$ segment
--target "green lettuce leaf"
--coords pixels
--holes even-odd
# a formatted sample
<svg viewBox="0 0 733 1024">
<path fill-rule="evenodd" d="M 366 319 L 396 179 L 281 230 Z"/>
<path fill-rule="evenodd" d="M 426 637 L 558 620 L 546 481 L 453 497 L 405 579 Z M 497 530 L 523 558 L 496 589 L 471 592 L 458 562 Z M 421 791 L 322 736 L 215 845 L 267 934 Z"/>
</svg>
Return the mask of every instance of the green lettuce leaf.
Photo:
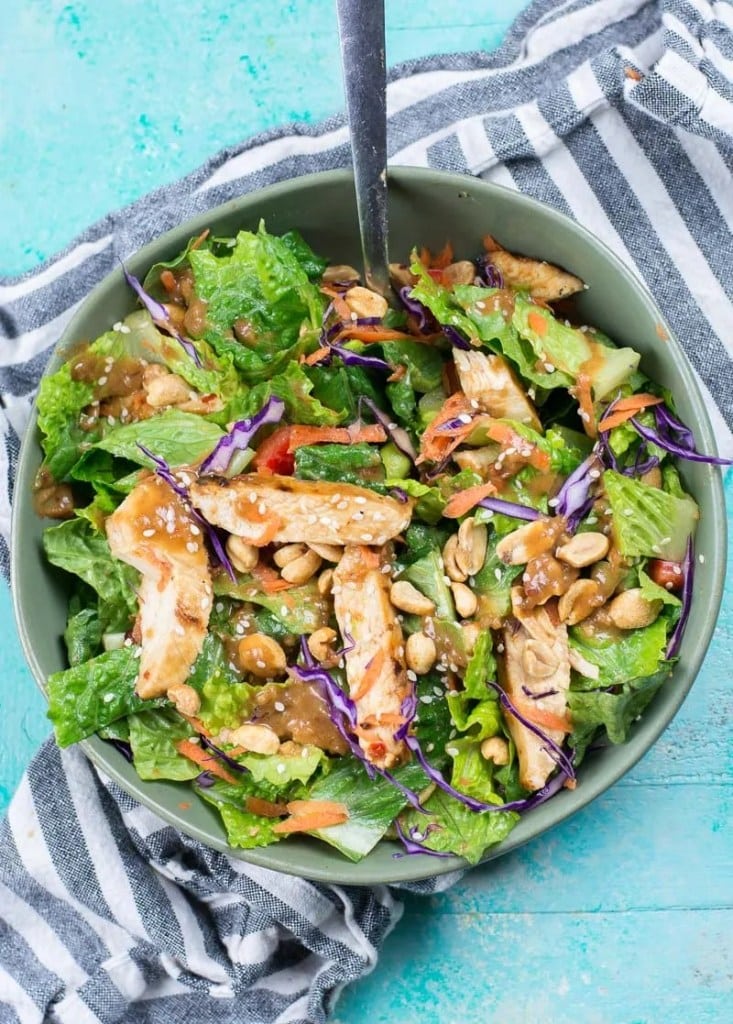
<svg viewBox="0 0 733 1024">
<path fill-rule="evenodd" d="M 295 477 L 305 480 L 322 480 L 354 484 L 360 486 L 367 486 L 384 483 L 384 469 L 378 448 L 366 443 L 358 443 L 349 445 L 333 444 L 310 445 L 297 448 L 295 456 Z"/>
<path fill-rule="evenodd" d="M 452 853 L 465 859 L 471 864 L 477 864 L 487 848 L 504 840 L 518 822 L 519 816 L 516 812 L 502 811 L 477 813 L 470 810 L 463 804 L 438 788 L 425 805 L 426 815 L 411 809 L 402 816 L 401 820 L 406 831 L 414 826 L 421 834 L 429 833 L 421 844 L 432 850 Z"/>
<path fill-rule="evenodd" d="M 141 444 L 173 467 L 188 465 L 196 462 L 211 452 L 223 434 L 220 427 L 198 415 L 174 409 L 170 409 L 146 420 L 117 427 L 94 445 L 92 452 L 101 450 L 114 456 L 151 469 L 153 464 L 140 449 Z"/>
<path fill-rule="evenodd" d="M 668 619 L 662 615 L 652 624 L 641 629 L 625 631 L 618 636 L 590 635 L 580 626 L 571 627 L 569 631 L 569 645 L 590 662 L 599 667 L 599 678 L 595 680 L 579 677 L 574 685 L 575 689 L 599 689 L 621 685 L 635 679 L 647 677 L 657 673 L 663 660 L 667 641 Z"/>
<path fill-rule="evenodd" d="M 445 580 L 445 573 L 440 552 L 434 549 L 427 554 L 411 564 L 399 575 L 400 579 L 406 580 L 414 585 L 418 590 L 435 603 L 436 608 L 435 617 L 455 621 L 455 611 L 452 595 L 449 587 Z"/>
<path fill-rule="evenodd" d="M 136 593 L 139 576 L 136 570 L 112 557 L 106 537 L 95 529 L 88 520 L 79 518 L 63 522 L 44 531 L 43 542 L 45 553 L 51 564 L 77 576 L 97 593 L 99 600 L 99 616 L 103 632 L 126 631 L 137 611 L 138 604 Z"/>
<path fill-rule="evenodd" d="M 226 573 L 218 573 L 214 579 L 214 595 L 231 597 L 241 601 L 246 601 L 264 608 L 279 619 L 287 633 L 298 636 L 311 633 L 329 623 L 329 603 L 319 594 L 315 580 L 280 593 L 272 594 L 264 593 L 257 582 L 251 577 L 238 574 L 236 583 Z"/>
<path fill-rule="evenodd" d="M 648 486 L 634 479 L 608 469 L 603 475 L 603 483 L 613 516 L 613 531 L 616 544 L 622 554 L 629 556 L 642 556 L 679 561 L 683 559 L 688 540 L 694 532 L 699 515 L 698 506 L 692 498 L 686 495 L 681 498 L 655 487 Z"/>
<path fill-rule="evenodd" d="M 204 640 L 203 646 L 187 682 L 198 692 L 201 699 L 201 706 L 197 717 L 212 735 L 218 734 L 222 728 L 236 728 L 242 721 L 252 700 L 254 688 L 242 681 L 241 676 L 232 668 L 224 645 L 220 638 L 212 633 L 208 633 Z"/>
<path fill-rule="evenodd" d="M 144 701 L 135 695 L 134 689 L 139 669 L 139 650 L 130 646 L 103 653 L 91 660 L 52 675 L 48 679 L 49 718 L 52 722 L 59 746 L 66 747 L 94 733 L 103 726 L 132 713 L 160 705 L 160 701 Z"/>
<path fill-rule="evenodd" d="M 272 755 L 249 753 L 238 757 L 238 761 L 250 771 L 253 782 L 257 785 L 264 782 L 271 786 L 273 790 L 280 791 L 290 788 L 294 782 L 307 783 L 327 760 L 322 750 L 315 746 L 304 746 L 301 750 L 293 754 L 280 752 Z"/>
<path fill-rule="evenodd" d="M 280 840 L 282 836 L 274 832 L 274 827 L 279 819 L 269 818 L 251 813 L 245 809 L 246 796 L 253 795 L 253 785 L 244 781 L 236 786 L 217 780 L 211 788 L 194 787 L 202 799 L 216 808 L 222 817 L 230 845 L 239 848 L 249 849 L 271 845 Z M 259 786 L 257 795 L 269 800 L 274 794 L 264 794 Z"/>
<path fill-rule="evenodd" d="M 61 481 L 66 479 L 81 455 L 83 445 L 94 439 L 95 435 L 81 429 L 79 419 L 81 412 L 93 400 L 94 386 L 88 383 L 73 380 L 71 376 L 71 364 L 67 362 L 53 374 L 42 377 L 37 398 L 38 425 L 42 435 L 41 444 L 46 457 L 45 465 L 55 480 Z"/>
<path fill-rule="evenodd" d="M 327 775 L 313 786 L 310 795 L 312 799 L 343 803 L 348 808 L 349 818 L 345 823 L 316 831 L 312 834 L 333 846 L 351 861 L 358 861 L 368 854 L 383 836 L 406 802 L 402 794 L 386 779 L 380 776 L 370 780 L 362 764 L 350 757 L 337 763 Z M 422 791 L 428 782 L 419 765 L 409 764 L 394 770 L 393 774 L 404 785 L 416 792 Z"/>
<path fill-rule="evenodd" d="M 128 719 L 130 744 L 132 749 L 135 769 L 143 780 L 167 779 L 185 781 L 198 777 L 202 768 L 177 752 L 174 744 L 195 734 L 193 728 L 174 709 L 157 709 L 131 714 Z"/>
<path fill-rule="evenodd" d="M 64 641 L 66 646 L 69 664 L 73 666 L 83 663 L 96 655 L 100 650 L 103 632 L 98 610 L 91 607 L 82 607 L 78 597 L 73 596 L 69 605 L 69 614 L 64 635 Z"/>
</svg>

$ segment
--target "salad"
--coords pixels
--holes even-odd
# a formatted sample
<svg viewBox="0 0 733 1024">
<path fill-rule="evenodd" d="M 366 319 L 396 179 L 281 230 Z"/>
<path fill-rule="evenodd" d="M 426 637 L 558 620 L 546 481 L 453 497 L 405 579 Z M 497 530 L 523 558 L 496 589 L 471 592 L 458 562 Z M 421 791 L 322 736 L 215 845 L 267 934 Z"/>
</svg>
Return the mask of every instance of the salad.
<svg viewBox="0 0 733 1024">
<path fill-rule="evenodd" d="M 142 283 L 125 272 L 140 307 L 92 342 L 78 345 L 41 385 L 37 403 L 44 458 L 34 485 L 37 513 L 59 520 L 43 532 L 47 560 L 67 574 L 70 596 L 65 638 L 69 667 L 48 679 L 49 714 L 61 747 L 95 734 L 119 747 L 142 779 L 184 782 L 218 809 L 232 847 L 259 848 L 305 832 L 358 861 L 384 837 L 400 840 L 404 854 L 460 855 L 472 863 L 508 835 L 522 814 L 576 783 L 577 768 L 594 745 L 623 742 L 675 663 L 691 599 L 697 505 L 681 484 L 677 460 L 720 461 L 697 453 L 691 431 L 675 416 L 672 397 L 639 370 L 639 354 L 575 319 L 572 297 L 584 283 L 560 268 L 510 253 L 488 235 L 473 261 L 422 249 L 391 269 L 398 309 L 361 285 L 353 267 L 328 264 L 295 231 L 276 238 L 261 227 L 230 238 L 198 237 L 174 260 L 153 266 Z"/>
</svg>

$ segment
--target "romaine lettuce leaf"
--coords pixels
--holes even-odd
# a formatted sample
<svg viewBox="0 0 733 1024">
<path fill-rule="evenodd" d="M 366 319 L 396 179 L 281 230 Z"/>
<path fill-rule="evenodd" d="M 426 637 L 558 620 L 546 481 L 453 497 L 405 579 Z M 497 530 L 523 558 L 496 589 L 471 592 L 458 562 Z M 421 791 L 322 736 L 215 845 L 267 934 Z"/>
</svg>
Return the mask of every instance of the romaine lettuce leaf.
<svg viewBox="0 0 733 1024">
<path fill-rule="evenodd" d="M 127 720 L 129 727 L 129 740 L 132 750 L 135 769 L 143 780 L 167 779 L 185 781 L 198 777 L 202 768 L 177 752 L 175 744 L 194 735 L 194 730 L 175 710 L 166 708 L 132 713 Z"/>
<path fill-rule="evenodd" d="M 227 255 L 217 256 L 210 250 L 198 249 L 189 253 L 189 260 L 194 276 L 196 296 L 207 303 L 207 327 L 203 335 L 219 354 L 229 353 L 238 369 L 249 383 L 264 380 L 279 372 L 309 346 L 314 347 L 324 308 L 324 299 L 297 258 L 289 244 L 267 233 L 262 223 L 257 233 L 243 231 L 238 234 L 235 245 Z M 235 340 L 231 330 L 237 321 L 247 321 L 257 342 L 251 347 Z M 312 331 L 311 337 L 299 334 L 304 325 Z"/>
<path fill-rule="evenodd" d="M 418 590 L 435 603 L 436 609 L 435 614 L 437 618 L 455 621 L 455 610 L 452 596 L 448 585 L 445 581 L 445 573 L 440 553 L 434 549 L 427 554 L 411 564 L 399 575 L 400 579 L 406 580 L 414 585 Z"/>
<path fill-rule="evenodd" d="M 661 489 L 646 485 L 635 479 L 607 470 L 603 475 L 603 482 L 613 516 L 613 531 L 617 547 L 622 554 L 629 556 L 642 556 L 680 561 L 684 556 L 688 540 L 694 532 L 699 515 L 698 506 L 692 498 L 686 495 L 680 498 Z"/>
<path fill-rule="evenodd" d="M 479 637 L 466 667 L 464 678 L 464 689 L 448 693 L 447 701 L 453 723 L 458 731 L 470 733 L 472 740 L 482 740 L 501 731 L 501 713 L 495 692 L 487 686 L 487 680 L 496 678 L 496 661 L 493 653 L 491 632 L 487 629 Z"/>
<path fill-rule="evenodd" d="M 217 808 L 222 818 L 230 846 L 248 849 L 270 845 L 280 840 L 282 836 L 272 830 L 279 819 L 265 817 L 246 811 L 245 800 L 248 795 L 254 795 L 254 786 L 244 778 L 240 785 L 236 786 L 217 780 L 213 786 L 206 788 L 195 786 L 196 792 L 207 802 Z M 276 794 L 264 793 L 260 785 L 256 794 L 268 800 Z"/>
<path fill-rule="evenodd" d="M 474 812 L 453 797 L 438 789 L 432 795 L 425 805 L 426 815 L 411 809 L 402 816 L 401 820 L 406 831 L 414 826 L 422 835 L 429 834 L 420 842 L 428 848 L 436 851 L 453 853 L 464 858 L 471 864 L 477 864 L 487 848 L 501 842 L 511 831 L 519 820 L 519 814 L 510 811 Z"/>
<path fill-rule="evenodd" d="M 337 763 L 327 775 L 313 786 L 310 793 L 312 799 L 344 803 L 348 809 L 349 821 L 311 833 L 333 846 L 351 861 L 358 861 L 368 854 L 382 837 L 406 802 L 404 796 L 386 779 L 380 776 L 370 780 L 362 764 L 350 757 Z M 393 774 L 401 783 L 414 791 L 419 792 L 428 784 L 420 765 L 409 764 L 394 770 Z"/>
<path fill-rule="evenodd" d="M 316 581 L 312 580 L 302 585 L 274 594 L 266 594 L 254 578 L 238 574 L 236 583 L 226 573 L 218 573 L 214 579 L 214 593 L 218 596 L 224 596 L 251 603 L 265 608 L 278 618 L 289 634 L 298 636 L 311 633 L 329 623 L 329 605 L 318 592 Z"/>
<path fill-rule="evenodd" d="M 116 457 L 151 469 L 152 463 L 138 446 L 142 445 L 173 467 L 192 465 L 211 452 L 223 434 L 220 427 L 198 415 L 174 409 L 170 409 L 146 420 L 117 427 L 109 431 L 90 451 L 105 451 Z"/>
<path fill-rule="evenodd" d="M 159 706 L 163 701 L 142 701 L 134 691 L 139 669 L 139 650 L 130 646 L 103 653 L 91 660 L 52 675 L 48 679 L 49 718 L 52 722 L 59 746 L 66 747 L 96 732 L 99 728 L 134 712 Z"/>
<path fill-rule="evenodd" d="M 305 746 L 293 753 L 281 752 L 271 755 L 264 755 L 253 753 L 248 753 L 238 757 L 238 762 L 248 769 L 255 784 L 266 783 L 275 790 L 280 791 L 287 789 L 295 782 L 307 783 L 327 760 L 323 751 L 315 746 Z"/>
<path fill-rule="evenodd" d="M 218 636 L 211 632 L 205 637 L 201 652 L 195 662 L 187 681 L 199 694 L 202 703 L 197 717 L 212 735 L 217 735 L 222 728 L 232 729 L 240 725 L 252 700 L 254 688 L 243 682 L 240 675 L 232 668 L 224 644 Z"/>
<path fill-rule="evenodd" d="M 571 627 L 569 631 L 569 644 L 587 660 L 600 668 L 597 681 L 577 676 L 572 689 L 594 690 L 618 686 L 637 679 L 648 677 L 656 673 L 664 661 L 669 621 L 665 615 L 661 615 L 652 624 L 644 628 L 626 631 L 617 636 L 590 635 L 580 626 Z"/>
<path fill-rule="evenodd" d="M 69 664 L 73 666 L 83 663 L 96 655 L 100 650 L 103 632 L 97 608 L 88 607 L 80 608 L 80 601 L 75 595 L 71 600 L 69 606 L 69 614 L 64 634 L 64 638 Z"/>
<path fill-rule="evenodd" d="M 95 434 L 81 429 L 79 422 L 81 411 L 93 400 L 94 386 L 86 382 L 73 380 L 71 373 L 71 364 L 66 362 L 53 374 L 42 377 L 37 398 L 38 425 L 42 435 L 41 443 L 46 457 L 45 464 L 54 479 L 60 481 L 65 479 L 80 457 L 81 445 L 95 439 Z"/>
<path fill-rule="evenodd" d="M 126 631 L 138 609 L 136 591 L 139 578 L 137 571 L 130 566 L 113 558 L 106 537 L 95 529 L 87 519 L 71 519 L 44 531 L 43 542 L 45 553 L 50 563 L 77 576 L 95 591 L 99 598 L 99 616 L 103 632 L 114 631 Z"/>
<path fill-rule="evenodd" d="M 349 483 L 361 486 L 368 486 L 384 483 L 384 469 L 378 448 L 366 443 L 358 443 L 349 445 L 327 444 L 304 446 L 297 449 L 295 456 L 295 477 L 305 480 L 322 480 Z M 386 488 L 380 488 L 383 494 Z"/>
</svg>

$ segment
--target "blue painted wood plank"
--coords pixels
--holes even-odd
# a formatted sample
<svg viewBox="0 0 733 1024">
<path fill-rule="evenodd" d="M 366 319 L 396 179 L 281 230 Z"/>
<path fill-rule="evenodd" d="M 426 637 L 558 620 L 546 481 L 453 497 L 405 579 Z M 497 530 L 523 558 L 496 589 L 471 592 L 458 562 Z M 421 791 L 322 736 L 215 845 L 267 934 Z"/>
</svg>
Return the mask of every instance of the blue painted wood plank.
<svg viewBox="0 0 733 1024">
<path fill-rule="evenodd" d="M 669 911 L 606 913 L 467 914 L 455 919 L 418 911 L 408 914 L 387 941 L 379 967 L 371 976 L 348 989 L 337 1006 L 332 1024 L 462 1024 L 469 1021 L 486 1024 L 728 1024 L 733 1018 L 733 967 L 730 940 L 733 929 L 733 911 L 728 909 L 679 913 Z"/>
</svg>

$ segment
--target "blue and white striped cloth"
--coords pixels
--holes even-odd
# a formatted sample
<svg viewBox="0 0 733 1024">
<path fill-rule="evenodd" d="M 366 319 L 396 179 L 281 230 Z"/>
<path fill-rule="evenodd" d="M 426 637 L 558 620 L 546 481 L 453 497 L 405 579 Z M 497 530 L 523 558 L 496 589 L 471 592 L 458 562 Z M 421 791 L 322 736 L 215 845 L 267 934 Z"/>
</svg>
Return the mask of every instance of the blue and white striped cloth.
<svg viewBox="0 0 733 1024">
<path fill-rule="evenodd" d="M 603 239 L 648 284 L 703 382 L 721 450 L 733 454 L 733 245 L 733 7 L 730 0 L 536 0 L 514 26 L 500 52 L 418 60 L 393 72 L 389 88 L 390 156 L 394 164 L 428 165 L 476 175 L 531 194 L 577 219 Z M 245 865 L 180 835 L 95 772 L 75 749 L 60 754 L 50 743 L 38 754 L 20 786 L 0 835 L 0 1023 L 130 1024 L 324 1021 L 342 986 L 374 967 L 382 940 L 401 914 L 395 891 L 316 885 Z M 21 279 L 0 281 L 0 429 L 0 566 L 7 572 L 7 543 L 15 462 L 31 399 L 52 347 L 87 291 L 129 254 L 170 226 L 243 192 L 301 174 L 349 164 L 348 137 L 342 117 L 315 127 L 289 126 L 223 152 L 182 182 L 156 193 L 97 224 L 56 259 Z M 439 884 L 427 882 L 417 889 L 429 893 Z"/>
</svg>

